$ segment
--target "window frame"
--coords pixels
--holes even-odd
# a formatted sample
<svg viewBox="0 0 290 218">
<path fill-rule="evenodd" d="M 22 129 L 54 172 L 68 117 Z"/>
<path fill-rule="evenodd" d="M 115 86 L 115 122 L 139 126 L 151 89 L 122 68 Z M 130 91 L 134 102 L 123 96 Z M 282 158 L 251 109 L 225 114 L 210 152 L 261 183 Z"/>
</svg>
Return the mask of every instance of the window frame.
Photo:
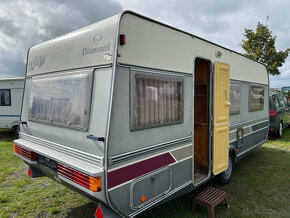
<svg viewBox="0 0 290 218">
<path fill-rule="evenodd" d="M 36 76 L 32 77 L 31 84 L 31 88 L 29 96 L 29 102 L 32 94 L 33 77 L 34 78 L 48 78 L 55 77 L 53 78 L 69 75 L 79 74 L 83 74 L 87 73 L 89 76 L 88 95 L 86 100 L 87 102 L 86 109 L 87 107 L 87 112 L 88 116 L 86 118 L 84 127 L 75 126 L 63 123 L 55 122 L 51 122 L 46 120 L 38 119 L 34 118 L 30 116 L 30 107 L 29 105 L 28 116 L 28 120 L 31 121 L 50 125 L 55 126 L 65 127 L 65 128 L 81 130 L 86 131 L 88 130 L 90 115 L 91 117 L 91 111 L 93 91 L 94 74 L 96 69 L 81 69 L 79 70 L 75 70 L 71 71 L 71 70 L 59 73 L 54 73 L 43 75 Z"/>
<path fill-rule="evenodd" d="M 278 96 L 277 95 L 273 95 L 275 96 L 272 96 L 272 100 L 274 109 L 276 110 L 280 108 L 281 108 L 281 107 Z M 277 108 L 274 102 L 276 99 L 279 106 Z"/>
<path fill-rule="evenodd" d="M 250 83 L 249 86 L 249 90 L 248 99 L 249 97 L 248 104 L 248 112 L 251 112 L 262 111 L 266 108 L 265 105 L 265 93 L 266 95 L 265 90 L 266 92 L 265 87 L 265 86 L 260 84 Z M 263 108 L 261 109 L 252 109 L 251 106 L 251 99 L 252 101 L 251 95 L 251 91 L 252 87 L 254 87 L 263 88 L 264 92 L 264 97 Z"/>
<path fill-rule="evenodd" d="M 242 94 L 242 86 L 240 82 L 234 81 L 230 81 L 230 87 L 232 83 L 234 85 L 239 85 L 240 89 L 240 97 L 239 108 L 239 112 L 231 113 L 229 108 L 229 114 L 230 116 L 237 115 L 241 113 L 241 108 Z"/>
<path fill-rule="evenodd" d="M 0 91 L 8 91 L 9 93 L 10 104 L 1 105 L 0 103 L 1 108 L 3 106 L 11 106 L 12 105 L 11 98 L 11 89 L 0 89 Z M 0 102 L 1 104 L 1 99 Z M 1 96 L 0 95 L 0 97 L 1 97 Z"/>
<path fill-rule="evenodd" d="M 159 127 L 169 126 L 184 123 L 184 75 L 179 75 L 167 72 L 163 72 L 161 71 L 155 72 L 144 70 L 131 69 L 130 72 L 130 103 L 129 101 L 130 107 L 130 116 L 129 114 L 130 120 L 130 131 L 134 131 L 141 130 L 149 129 Z M 175 78 L 182 82 L 182 97 L 181 95 L 182 103 L 182 119 L 180 120 L 163 123 L 159 123 L 141 126 L 136 126 L 135 123 L 135 92 L 136 86 L 135 81 L 136 75 L 141 75 L 145 77 L 152 78 L 168 78 L 173 79 Z"/>
<path fill-rule="evenodd" d="M 281 95 L 277 95 L 278 97 L 280 108 L 286 108 L 286 103 L 284 98 L 285 97 Z"/>
</svg>

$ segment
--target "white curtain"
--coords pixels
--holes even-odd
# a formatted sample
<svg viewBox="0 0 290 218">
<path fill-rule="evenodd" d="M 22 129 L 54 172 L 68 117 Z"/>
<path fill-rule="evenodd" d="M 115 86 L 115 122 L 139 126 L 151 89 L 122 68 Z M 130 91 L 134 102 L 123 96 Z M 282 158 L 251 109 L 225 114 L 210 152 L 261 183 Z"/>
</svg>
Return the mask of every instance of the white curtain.
<svg viewBox="0 0 290 218">
<path fill-rule="evenodd" d="M 135 121 L 134 123 L 136 127 L 158 124 L 164 124 L 176 121 L 182 120 L 183 110 L 183 81 L 180 79 L 163 78 L 151 77 L 136 75 L 135 80 L 135 94 L 134 99 L 135 105 Z"/>
<path fill-rule="evenodd" d="M 6 90 L 0 90 L 0 106 L 7 106 L 11 104 L 10 91 L 11 90 L 6 89 L 8 90 L 4 89 Z"/>
<path fill-rule="evenodd" d="M 59 76 L 58 75 L 54 76 L 40 78 L 36 78 L 32 80 L 32 89 L 30 101 L 29 117 L 34 119 L 39 120 L 47 121 L 53 123 L 58 123 L 77 127 L 84 128 L 86 124 L 88 113 L 88 104 L 90 93 L 89 89 L 92 76 L 92 72 L 88 73 L 66 74 Z"/>
</svg>

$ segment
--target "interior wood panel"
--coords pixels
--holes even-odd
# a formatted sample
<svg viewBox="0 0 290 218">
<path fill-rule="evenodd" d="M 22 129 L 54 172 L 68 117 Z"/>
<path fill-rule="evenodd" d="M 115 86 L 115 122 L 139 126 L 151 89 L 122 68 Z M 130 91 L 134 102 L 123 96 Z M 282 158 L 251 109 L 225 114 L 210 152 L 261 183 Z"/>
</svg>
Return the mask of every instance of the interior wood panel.
<svg viewBox="0 0 290 218">
<path fill-rule="evenodd" d="M 209 73 L 210 65 L 208 61 L 198 58 L 195 62 L 195 80 L 194 91 L 195 89 L 194 98 L 194 165 L 194 169 L 195 179 L 199 180 L 203 178 L 207 175 L 208 171 L 209 145 L 209 88 Z"/>
</svg>

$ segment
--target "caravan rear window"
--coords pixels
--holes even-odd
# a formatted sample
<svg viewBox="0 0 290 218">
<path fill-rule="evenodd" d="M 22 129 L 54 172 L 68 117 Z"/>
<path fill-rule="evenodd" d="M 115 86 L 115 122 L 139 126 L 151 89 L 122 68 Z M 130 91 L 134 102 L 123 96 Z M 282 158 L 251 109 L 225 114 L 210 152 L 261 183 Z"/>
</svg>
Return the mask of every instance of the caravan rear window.
<svg viewBox="0 0 290 218">
<path fill-rule="evenodd" d="M 64 125 L 69 127 L 85 129 L 87 126 L 90 105 L 92 78 L 92 71 L 84 71 L 80 72 L 70 73 L 40 77 L 36 77 L 32 79 L 32 86 L 29 110 L 29 119 L 36 121 L 45 122 L 56 125 Z"/>
<path fill-rule="evenodd" d="M 11 106 L 11 93 L 9 89 L 0 89 L 0 106 Z"/>
<path fill-rule="evenodd" d="M 133 90 L 133 96 L 132 97 L 134 102 L 133 107 L 133 124 L 132 129 L 139 129 L 172 124 L 179 123 L 183 122 L 183 77 L 159 75 L 135 73 L 134 76 L 134 81 L 132 81 L 134 85 Z"/>
</svg>

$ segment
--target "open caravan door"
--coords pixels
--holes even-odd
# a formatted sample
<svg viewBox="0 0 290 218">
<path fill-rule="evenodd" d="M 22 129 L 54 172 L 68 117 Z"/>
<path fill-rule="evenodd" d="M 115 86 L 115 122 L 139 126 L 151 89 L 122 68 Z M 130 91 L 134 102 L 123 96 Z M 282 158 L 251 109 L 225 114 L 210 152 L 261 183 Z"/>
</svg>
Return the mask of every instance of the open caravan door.
<svg viewBox="0 0 290 218">
<path fill-rule="evenodd" d="M 222 63 L 217 61 L 214 66 L 214 110 L 214 120 L 213 133 L 214 131 L 213 138 L 214 136 L 213 143 L 214 141 L 213 148 L 213 174 L 216 175 L 224 171 L 228 168 L 229 148 L 229 109 L 230 103 L 229 99 L 230 81 L 230 68 L 229 64 Z"/>
</svg>

